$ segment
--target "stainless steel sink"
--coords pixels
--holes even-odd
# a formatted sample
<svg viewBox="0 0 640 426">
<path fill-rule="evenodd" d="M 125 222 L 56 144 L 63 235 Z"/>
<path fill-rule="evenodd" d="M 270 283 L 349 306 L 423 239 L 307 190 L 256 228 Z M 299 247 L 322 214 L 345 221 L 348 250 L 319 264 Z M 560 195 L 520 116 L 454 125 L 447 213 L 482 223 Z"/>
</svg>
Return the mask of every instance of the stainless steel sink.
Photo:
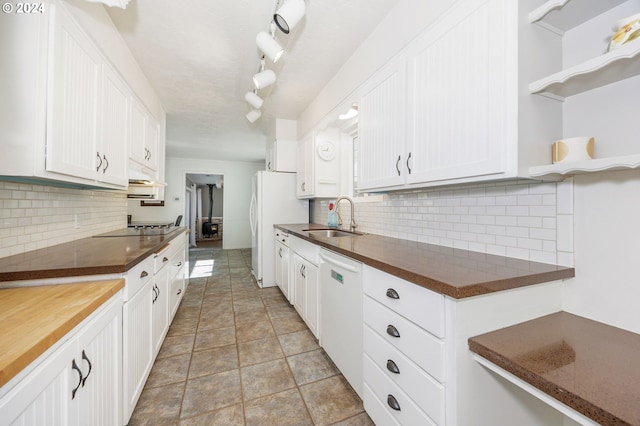
<svg viewBox="0 0 640 426">
<path fill-rule="evenodd" d="M 352 232 L 342 230 L 332 229 L 320 229 L 322 230 L 315 229 L 303 230 L 309 233 L 310 236 L 323 237 L 331 238 L 334 237 L 351 237 L 363 235 L 362 233 Z"/>
</svg>

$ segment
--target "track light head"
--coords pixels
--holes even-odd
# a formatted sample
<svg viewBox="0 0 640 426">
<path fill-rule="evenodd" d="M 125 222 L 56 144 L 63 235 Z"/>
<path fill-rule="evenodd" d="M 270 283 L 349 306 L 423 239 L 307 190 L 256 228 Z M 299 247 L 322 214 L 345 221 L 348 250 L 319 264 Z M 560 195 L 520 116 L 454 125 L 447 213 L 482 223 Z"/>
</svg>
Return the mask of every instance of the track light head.
<svg viewBox="0 0 640 426">
<path fill-rule="evenodd" d="M 258 47 L 263 53 L 267 57 L 274 63 L 278 61 L 284 52 L 284 50 L 276 40 L 266 32 L 259 32 L 256 37 L 256 43 Z"/>
<path fill-rule="evenodd" d="M 256 90 L 258 90 L 268 86 L 274 83 L 276 79 L 276 76 L 275 72 L 269 69 L 266 69 L 254 75 L 253 78 L 254 85 Z"/>
<path fill-rule="evenodd" d="M 262 112 L 256 109 L 252 109 L 254 110 L 249 111 L 246 115 L 247 120 L 251 123 L 253 123 L 261 117 Z"/>
<path fill-rule="evenodd" d="M 264 101 L 254 92 L 247 92 L 245 95 L 245 99 L 252 107 L 256 109 L 260 109 L 262 106 Z"/>
<path fill-rule="evenodd" d="M 285 3 L 278 9 L 274 15 L 274 21 L 276 25 L 283 33 L 288 34 L 298 23 L 305 15 L 306 7 L 304 0 L 285 0 Z"/>
</svg>

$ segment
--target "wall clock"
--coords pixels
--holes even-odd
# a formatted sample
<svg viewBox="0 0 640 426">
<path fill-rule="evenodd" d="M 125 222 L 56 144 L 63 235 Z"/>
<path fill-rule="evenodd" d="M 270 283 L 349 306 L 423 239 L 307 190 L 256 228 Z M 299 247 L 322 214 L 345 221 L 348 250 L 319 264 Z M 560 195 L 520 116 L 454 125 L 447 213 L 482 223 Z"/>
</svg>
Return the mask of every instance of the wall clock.
<svg viewBox="0 0 640 426">
<path fill-rule="evenodd" d="M 322 140 L 317 143 L 317 152 L 320 158 L 326 161 L 329 161 L 335 158 L 336 152 L 336 148 L 334 144 L 330 141 L 326 140 Z"/>
</svg>

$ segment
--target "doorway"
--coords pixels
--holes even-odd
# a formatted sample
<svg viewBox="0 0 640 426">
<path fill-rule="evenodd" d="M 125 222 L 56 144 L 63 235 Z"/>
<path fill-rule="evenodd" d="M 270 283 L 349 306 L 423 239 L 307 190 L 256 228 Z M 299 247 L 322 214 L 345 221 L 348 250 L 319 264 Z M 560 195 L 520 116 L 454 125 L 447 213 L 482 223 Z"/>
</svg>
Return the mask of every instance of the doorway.
<svg viewBox="0 0 640 426">
<path fill-rule="evenodd" d="M 192 234 L 192 245 L 196 247 L 218 247 L 222 248 L 224 235 L 224 175 L 220 174 L 186 173 L 186 184 L 188 188 L 192 188 L 192 196 L 196 199 L 191 202 L 193 208 L 191 224 Z"/>
</svg>

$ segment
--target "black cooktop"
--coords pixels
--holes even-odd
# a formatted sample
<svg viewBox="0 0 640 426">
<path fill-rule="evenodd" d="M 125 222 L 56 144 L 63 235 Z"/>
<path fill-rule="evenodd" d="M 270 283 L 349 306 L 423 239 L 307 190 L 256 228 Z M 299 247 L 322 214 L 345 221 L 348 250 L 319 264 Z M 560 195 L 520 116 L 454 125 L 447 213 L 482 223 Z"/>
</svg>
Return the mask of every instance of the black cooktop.
<svg viewBox="0 0 640 426">
<path fill-rule="evenodd" d="M 136 228 L 130 227 L 102 234 L 96 235 L 93 237 L 120 237 L 143 236 L 147 236 L 166 235 L 173 232 L 178 228 L 174 227 L 150 228 Z"/>
</svg>

